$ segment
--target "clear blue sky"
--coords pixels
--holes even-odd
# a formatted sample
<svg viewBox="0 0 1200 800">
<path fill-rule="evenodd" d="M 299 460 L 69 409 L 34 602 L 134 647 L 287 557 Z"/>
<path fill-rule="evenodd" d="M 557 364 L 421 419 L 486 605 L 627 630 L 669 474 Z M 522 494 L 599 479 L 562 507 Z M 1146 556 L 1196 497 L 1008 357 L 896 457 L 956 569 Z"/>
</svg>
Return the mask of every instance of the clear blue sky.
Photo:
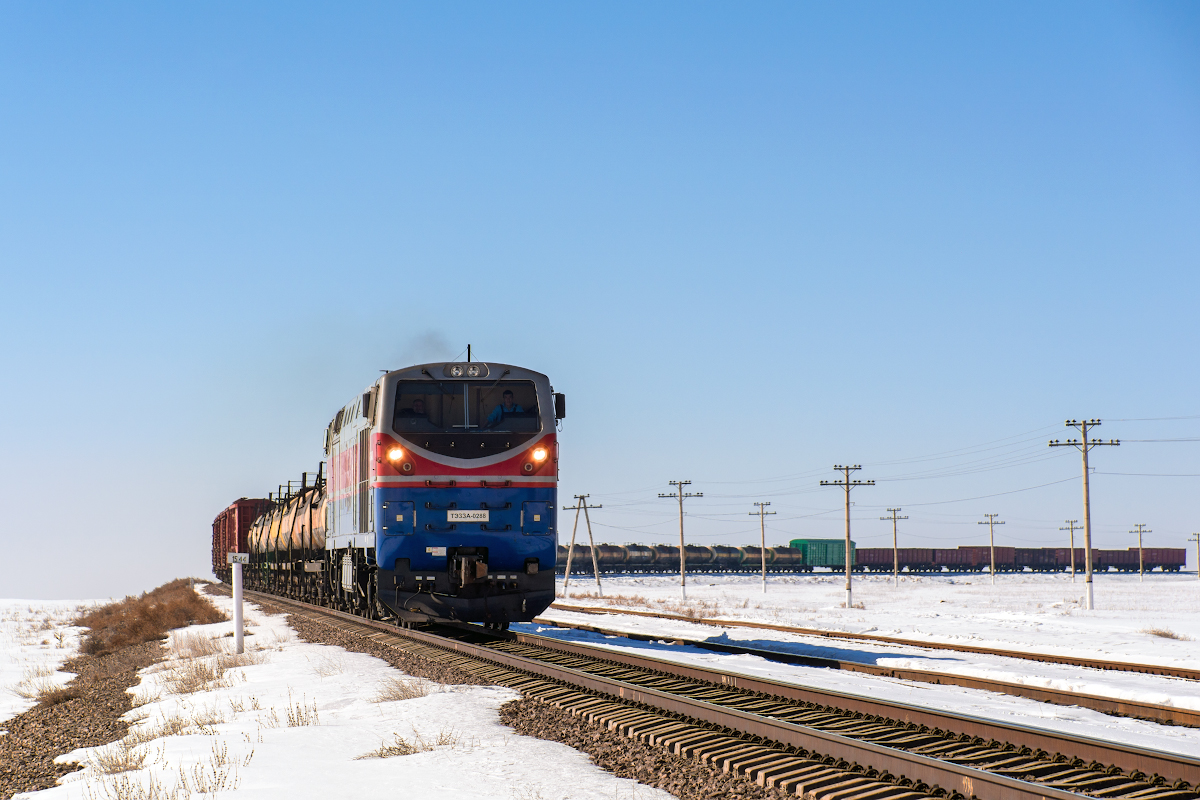
<svg viewBox="0 0 1200 800">
<path fill-rule="evenodd" d="M 675 534 L 666 481 L 685 477 L 707 496 L 690 504 L 689 540 L 744 543 L 756 534 L 751 501 L 773 502 L 771 539 L 841 535 L 840 495 L 816 485 L 834 463 L 861 463 L 878 485 L 855 494 L 855 538 L 862 547 L 890 543 L 884 508 L 905 507 L 904 543 L 928 546 L 986 542 L 981 514 L 1000 512 L 1004 544 L 1059 544 L 1062 520 L 1081 516 L 1078 454 L 1044 447 L 1066 417 L 1103 416 L 1102 434 L 1127 441 L 1096 456 L 1095 509 L 1098 545 L 1128 547 L 1136 521 L 1154 529 L 1146 544 L 1180 547 L 1199 525 L 1200 442 L 1130 442 L 1200 436 L 1197 365 L 1200 234 L 1200 12 L 1194 3 L 1060 3 L 148 4 L 6 4 L 0 11 L 1 501 L 0 596 L 97 597 L 145 589 L 179 574 L 207 574 L 211 518 L 236 496 L 259 496 L 316 464 L 329 417 L 386 368 L 455 356 L 471 341 L 479 358 L 539 368 L 570 400 L 563 438 L 562 497 L 591 492 L 603 541 L 667 541 Z M 936 462 L 912 459 L 962 449 Z"/>
</svg>

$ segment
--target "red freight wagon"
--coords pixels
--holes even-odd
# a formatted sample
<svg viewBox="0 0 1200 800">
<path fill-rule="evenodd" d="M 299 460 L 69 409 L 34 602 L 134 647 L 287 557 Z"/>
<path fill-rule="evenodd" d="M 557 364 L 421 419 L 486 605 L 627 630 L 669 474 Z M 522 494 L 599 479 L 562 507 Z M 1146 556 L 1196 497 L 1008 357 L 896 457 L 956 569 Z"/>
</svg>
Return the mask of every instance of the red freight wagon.
<svg viewBox="0 0 1200 800">
<path fill-rule="evenodd" d="M 858 548 L 855 550 L 856 566 L 875 572 L 885 572 L 893 570 L 898 556 L 899 569 L 911 571 L 928 571 L 935 568 L 934 550 L 930 548 L 901 548 L 896 551 L 891 548 Z"/>
<path fill-rule="evenodd" d="M 878 571 L 886 567 L 890 569 L 893 563 L 893 550 L 889 548 L 855 548 L 855 555 L 856 565 L 869 568 L 873 571 Z"/>
<path fill-rule="evenodd" d="M 898 553 L 901 570 L 907 567 L 909 571 L 927 571 L 934 568 L 934 550 L 930 548 L 900 548 Z"/>
<path fill-rule="evenodd" d="M 1182 548 L 1145 548 L 1143 552 L 1144 562 L 1144 569 L 1149 570 L 1160 566 L 1163 571 L 1177 571 L 1185 565 L 1186 557 L 1186 551 Z M 1136 564 L 1137 547 L 1131 548 Z"/>
<path fill-rule="evenodd" d="M 1098 571 L 1106 571 L 1111 568 L 1121 571 L 1138 570 L 1138 557 L 1136 547 L 1132 552 L 1117 550 L 1102 550 L 1094 551 L 1094 569 Z"/>
<path fill-rule="evenodd" d="M 991 561 L 990 548 L 986 546 L 961 546 L 957 549 L 962 553 L 962 563 L 968 570 L 981 571 L 990 567 Z M 995 547 L 995 560 L 997 572 L 1012 571 L 1015 567 L 1015 559 L 1016 547 Z"/>
<path fill-rule="evenodd" d="M 1027 567 L 1035 572 L 1046 572 L 1057 571 L 1056 552 L 1055 548 L 1015 548 L 1015 569 L 1020 570 Z"/>
<path fill-rule="evenodd" d="M 1054 550 L 1056 567 L 1063 570 L 1070 570 L 1071 566 L 1071 548 L 1057 548 Z M 1074 562 L 1076 571 L 1079 572 L 1085 569 L 1085 548 L 1074 548 Z"/>
<path fill-rule="evenodd" d="M 269 500 L 262 498 L 249 499 L 241 498 L 219 514 L 213 523 L 212 552 L 212 563 L 214 574 L 224 580 L 229 581 L 229 567 L 226 554 L 230 552 L 248 552 L 247 535 L 255 519 L 271 508 L 272 504 Z"/>
<path fill-rule="evenodd" d="M 938 568 L 943 567 L 951 571 L 962 571 L 964 554 L 956 549 L 943 549 L 939 548 L 934 550 L 934 561 Z"/>
</svg>

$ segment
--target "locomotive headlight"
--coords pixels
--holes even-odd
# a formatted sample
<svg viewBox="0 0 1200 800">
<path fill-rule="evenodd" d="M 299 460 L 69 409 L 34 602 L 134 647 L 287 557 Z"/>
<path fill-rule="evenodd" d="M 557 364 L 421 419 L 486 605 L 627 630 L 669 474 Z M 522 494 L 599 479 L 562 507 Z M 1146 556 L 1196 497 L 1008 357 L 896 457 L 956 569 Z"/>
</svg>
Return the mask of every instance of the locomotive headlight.
<svg viewBox="0 0 1200 800">
<path fill-rule="evenodd" d="M 399 447 L 392 447 L 387 453 L 387 457 L 389 461 L 396 462 L 401 460 L 404 456 L 404 450 Z"/>
<path fill-rule="evenodd" d="M 481 373 L 481 369 L 479 365 L 472 364 L 467 366 L 466 371 L 466 375 L 469 377 L 479 377 Z"/>
<path fill-rule="evenodd" d="M 545 460 L 548 455 L 548 451 L 542 447 L 537 447 L 532 453 L 532 457 L 534 461 L 539 463 Z"/>
<path fill-rule="evenodd" d="M 454 365 L 449 368 L 449 372 L 452 377 L 462 377 L 464 373 L 464 367 L 461 365 Z"/>
</svg>

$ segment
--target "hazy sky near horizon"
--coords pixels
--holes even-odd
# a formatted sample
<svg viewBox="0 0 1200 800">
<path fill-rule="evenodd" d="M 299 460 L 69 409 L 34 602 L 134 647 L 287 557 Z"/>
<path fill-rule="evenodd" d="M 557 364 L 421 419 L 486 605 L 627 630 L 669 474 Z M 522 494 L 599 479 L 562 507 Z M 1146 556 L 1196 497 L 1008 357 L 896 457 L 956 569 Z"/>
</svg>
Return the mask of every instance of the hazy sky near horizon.
<svg viewBox="0 0 1200 800">
<path fill-rule="evenodd" d="M 1001 514 L 1000 544 L 1065 546 L 1064 519 L 1082 517 L 1078 452 L 1045 447 L 1067 417 L 1103 417 L 1098 434 L 1124 442 L 1094 455 L 1093 508 L 1097 547 L 1130 547 L 1134 523 L 1148 523 L 1147 545 L 1180 547 L 1200 524 L 1200 386 L 1196 368 L 1200 241 L 1200 9 L 1189 3 L 657 3 L 578 4 L 10 4 L 0 8 L 0 221 L 2 424 L 0 597 L 97 597 L 140 591 L 182 574 L 208 575 L 210 522 L 224 506 L 315 469 L 327 420 L 384 369 L 454 357 L 472 342 L 477 358 L 538 368 L 569 398 L 562 439 L 561 499 L 590 492 L 601 541 L 671 541 L 677 525 L 667 480 L 693 480 L 687 538 L 699 543 L 754 541 L 753 500 L 772 501 L 769 539 L 842 535 L 841 493 L 817 485 L 835 463 L 860 463 L 877 486 L 855 490 L 854 537 L 860 546 L 890 546 L 886 507 L 903 507 L 902 545 L 985 544 L 984 512 Z"/>
</svg>

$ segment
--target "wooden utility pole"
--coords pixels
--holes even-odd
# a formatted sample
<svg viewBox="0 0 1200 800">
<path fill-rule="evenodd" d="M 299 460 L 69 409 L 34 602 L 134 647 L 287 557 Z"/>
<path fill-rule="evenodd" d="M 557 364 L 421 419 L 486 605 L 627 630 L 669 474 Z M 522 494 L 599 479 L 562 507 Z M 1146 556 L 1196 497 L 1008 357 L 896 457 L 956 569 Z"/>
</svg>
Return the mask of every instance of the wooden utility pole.
<svg viewBox="0 0 1200 800">
<path fill-rule="evenodd" d="M 1070 530 L 1070 570 L 1073 583 L 1075 582 L 1076 570 L 1076 566 L 1074 550 L 1074 539 L 1073 535 L 1079 521 L 1074 519 L 1065 521 L 1069 527 L 1060 527 L 1059 530 Z"/>
<path fill-rule="evenodd" d="M 995 584 L 996 565 L 994 547 L 994 526 L 1005 524 L 1003 521 L 996 521 L 997 514 L 984 514 L 986 521 L 981 521 L 976 524 L 989 525 L 989 535 L 991 562 L 991 584 Z"/>
<path fill-rule="evenodd" d="M 1081 438 L 1064 441 L 1050 440 L 1049 447 L 1069 446 L 1078 448 L 1082 454 L 1085 550 L 1085 577 L 1087 610 L 1094 610 L 1093 576 L 1089 477 L 1088 453 L 1094 446 L 1119 446 L 1119 440 L 1110 440 L 1106 442 L 1099 439 L 1088 439 L 1088 430 L 1101 424 L 1101 420 L 1097 419 L 1079 421 L 1072 419 L 1065 421 L 1065 426 L 1077 428 L 1081 431 Z"/>
<path fill-rule="evenodd" d="M 1144 582 L 1144 565 L 1143 542 L 1143 533 L 1152 533 L 1152 530 L 1146 528 L 1145 523 L 1139 523 L 1135 525 L 1135 529 L 1129 533 L 1137 533 L 1138 539 L 1139 563 L 1139 580 Z"/>
<path fill-rule="evenodd" d="M 760 520 L 761 545 L 760 550 L 762 574 L 762 590 L 765 595 L 766 587 L 767 583 L 766 578 L 765 535 L 765 515 L 773 515 L 777 512 L 771 512 L 765 511 L 765 507 L 770 505 L 770 502 L 755 502 L 754 505 L 758 507 L 757 511 L 748 513 L 759 516 Z"/>
<path fill-rule="evenodd" d="M 677 499 L 679 506 L 680 558 L 681 597 L 686 600 L 686 548 L 684 538 L 684 518 L 683 503 L 684 499 L 696 497 L 703 497 L 703 493 L 684 493 L 684 487 L 692 483 L 688 481 L 669 481 L 669 485 L 677 487 L 677 492 L 665 494 L 659 493 L 659 498 Z"/>
<path fill-rule="evenodd" d="M 1196 541 L 1197 547 L 1197 576 L 1200 580 L 1200 532 L 1192 534 L 1192 540 Z"/>
<path fill-rule="evenodd" d="M 844 473 L 844 479 L 839 481 L 820 481 L 820 486 L 837 486 L 844 487 L 845 493 L 845 577 L 846 609 L 852 608 L 852 566 L 851 543 L 850 501 L 850 492 L 852 488 L 859 486 L 874 486 L 876 481 L 851 481 L 850 473 L 861 469 L 861 465 L 845 466 L 836 464 L 833 469 Z"/>
<path fill-rule="evenodd" d="M 574 496 L 577 501 L 576 506 L 564 506 L 562 510 L 575 510 L 576 514 L 569 548 L 564 581 L 564 597 L 567 596 L 567 590 L 571 574 L 571 568 L 575 544 L 576 534 L 580 511 L 582 511 L 585 519 L 598 594 L 602 596 L 602 591 L 596 551 L 588 514 L 588 509 L 602 508 L 602 505 L 588 505 L 586 501 L 590 494 Z"/>
<path fill-rule="evenodd" d="M 895 586 L 898 587 L 898 542 L 897 521 L 903 519 L 908 519 L 908 516 L 897 516 L 898 512 L 903 509 L 898 508 L 889 508 L 890 516 L 884 516 L 879 518 L 882 520 L 891 520 L 893 523 L 893 540 L 894 562 L 894 576 Z"/>
</svg>

